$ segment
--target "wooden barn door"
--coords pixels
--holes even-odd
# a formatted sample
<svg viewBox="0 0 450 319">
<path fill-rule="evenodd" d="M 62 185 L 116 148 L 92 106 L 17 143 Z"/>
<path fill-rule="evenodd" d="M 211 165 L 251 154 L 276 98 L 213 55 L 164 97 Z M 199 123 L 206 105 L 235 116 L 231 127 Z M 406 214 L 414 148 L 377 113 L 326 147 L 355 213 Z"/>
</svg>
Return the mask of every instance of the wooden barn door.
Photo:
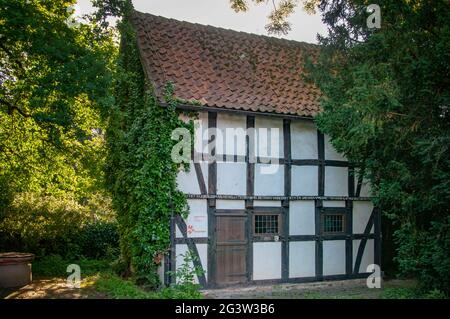
<svg viewBox="0 0 450 319">
<path fill-rule="evenodd" d="M 216 234 L 217 238 L 216 251 L 216 284 L 232 284 L 245 282 L 247 277 L 246 261 L 247 249 L 247 241 L 246 230 L 247 216 L 244 214 L 225 213 L 216 215 Z"/>
</svg>

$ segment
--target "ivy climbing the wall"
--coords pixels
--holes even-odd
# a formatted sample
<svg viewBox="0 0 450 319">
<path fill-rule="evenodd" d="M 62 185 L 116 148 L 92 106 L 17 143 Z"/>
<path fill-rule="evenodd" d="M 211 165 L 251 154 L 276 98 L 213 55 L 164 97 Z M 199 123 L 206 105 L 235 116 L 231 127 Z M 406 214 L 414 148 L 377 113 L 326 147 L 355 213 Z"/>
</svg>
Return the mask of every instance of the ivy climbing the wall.
<svg viewBox="0 0 450 319">
<path fill-rule="evenodd" d="M 161 255 L 167 251 L 170 243 L 170 219 L 172 214 L 187 215 L 187 204 L 185 195 L 176 188 L 176 174 L 181 165 L 171 161 L 171 151 L 176 142 L 170 138 L 174 128 L 183 127 L 192 131 L 193 127 L 192 122 L 186 123 L 179 119 L 179 115 L 176 109 L 176 100 L 173 96 L 173 87 L 169 82 L 165 91 L 165 105 L 161 106 L 156 97 L 144 74 L 140 60 L 135 31 L 128 19 L 129 15 L 125 14 L 118 26 L 121 36 L 121 44 L 115 89 L 116 104 L 111 112 L 107 139 L 109 146 L 107 173 L 115 207 L 118 217 L 122 258 L 128 273 L 133 275 L 139 282 L 154 286 L 158 284 L 157 268 Z"/>
</svg>

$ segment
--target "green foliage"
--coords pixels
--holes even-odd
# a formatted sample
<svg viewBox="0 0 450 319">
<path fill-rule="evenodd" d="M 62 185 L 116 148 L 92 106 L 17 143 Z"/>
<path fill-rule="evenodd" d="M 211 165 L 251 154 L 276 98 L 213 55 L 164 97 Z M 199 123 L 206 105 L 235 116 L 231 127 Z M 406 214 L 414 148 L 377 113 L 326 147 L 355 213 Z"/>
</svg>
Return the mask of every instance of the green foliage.
<svg viewBox="0 0 450 319">
<path fill-rule="evenodd" d="M 192 124 L 188 125 L 179 120 L 175 105 L 172 86 L 168 85 L 165 96 L 167 106 L 162 107 L 156 99 L 143 73 L 138 51 L 135 32 L 129 22 L 126 14 L 118 25 L 121 35 L 121 49 L 118 62 L 118 76 L 115 86 L 116 105 L 112 108 L 107 136 L 109 151 L 107 167 L 108 184 L 113 195 L 113 203 L 118 215 L 121 251 L 123 260 L 134 273 L 136 279 L 156 287 L 159 281 L 156 273 L 158 256 L 166 251 L 169 245 L 169 232 L 170 218 L 172 214 L 186 214 L 187 208 L 185 195 L 176 189 L 176 177 L 179 165 L 171 161 L 171 152 L 175 141 L 171 140 L 171 134 L 174 129 L 180 127 L 192 128 Z"/>
<path fill-rule="evenodd" d="M 165 288 L 159 291 L 147 291 L 138 286 L 130 280 L 123 279 L 116 275 L 109 273 L 100 273 L 95 280 L 94 287 L 99 291 L 108 295 L 108 297 L 116 299 L 200 299 L 202 296 L 197 290 L 193 291 L 191 289 L 181 285 L 174 288 Z"/>
<path fill-rule="evenodd" d="M 117 256 L 118 242 L 117 224 L 113 221 L 103 221 L 91 211 L 91 207 L 81 205 L 69 195 L 64 197 L 46 196 L 40 196 L 34 193 L 21 193 L 16 195 L 13 201 L 0 219 L 0 231 L 1 235 L 0 250 L 14 250 L 31 252 L 39 256 L 44 256 L 50 254 L 56 254 L 73 257 L 103 258 Z"/>
<path fill-rule="evenodd" d="M 116 48 L 112 35 L 108 30 L 102 30 L 92 21 L 73 22 L 71 6 L 77 1 L 71 0 L 44 1 L 40 0 L 0 0 L 0 212 L 0 249 L 30 250 L 40 255 L 49 253 L 78 254 L 74 237 L 83 225 L 95 219 L 113 220 L 113 213 L 108 196 L 102 189 L 104 181 L 103 166 L 106 154 L 103 132 L 106 125 L 105 116 L 113 100 L 110 92 Z"/>
<path fill-rule="evenodd" d="M 109 273 L 105 273 L 100 275 L 95 281 L 94 287 L 99 291 L 108 295 L 108 297 L 115 299 L 154 299 L 154 294 L 147 292 L 135 285 L 132 281 L 123 279 L 114 274 Z"/>
<path fill-rule="evenodd" d="M 198 287 L 198 285 L 195 285 L 195 277 L 203 274 L 203 269 L 194 266 L 194 261 L 198 261 L 198 257 L 189 250 L 184 254 L 179 255 L 183 258 L 183 261 L 174 273 L 169 272 L 171 276 L 175 276 L 177 284 L 182 285 L 192 285 Z"/>
<path fill-rule="evenodd" d="M 125 261 L 121 255 L 119 255 L 117 259 L 114 260 L 111 264 L 111 269 L 113 273 L 118 275 L 122 277 L 128 277 L 129 275 L 129 264 Z"/>
<path fill-rule="evenodd" d="M 165 289 L 160 292 L 166 297 L 164 298 L 172 298 L 176 299 L 181 298 L 194 298 L 202 296 L 198 291 L 201 285 L 195 283 L 195 277 L 202 275 L 205 271 L 203 269 L 194 266 L 194 261 L 198 260 L 198 257 L 193 254 L 189 249 L 185 254 L 180 254 L 184 261 L 177 268 L 176 272 L 169 272 L 169 276 L 174 276 L 172 277 L 176 279 L 176 283 Z"/>
<path fill-rule="evenodd" d="M 383 288 L 381 295 L 381 299 L 416 299 L 417 297 L 416 291 L 411 288 L 398 287 L 394 288 Z"/>
<path fill-rule="evenodd" d="M 159 296 L 156 298 L 163 299 L 202 299 L 202 296 L 198 289 L 198 286 L 195 286 L 191 284 L 186 284 L 184 285 L 179 285 L 171 287 L 164 288 L 158 292 L 157 296 Z"/>
<path fill-rule="evenodd" d="M 425 299 L 446 299 L 446 297 L 445 293 L 437 289 L 434 289 L 424 294 L 423 297 Z"/>
<path fill-rule="evenodd" d="M 397 288 L 386 288 L 382 289 L 381 299 L 446 299 L 445 295 L 443 292 L 436 289 L 426 292 L 424 292 L 416 288 L 395 287 Z"/>
<path fill-rule="evenodd" d="M 86 196 L 85 190 L 94 185 L 88 173 L 102 173 L 96 164 L 102 153 L 102 135 L 100 130 L 104 124 L 101 117 L 111 105 L 110 86 L 112 75 L 112 64 L 115 53 L 115 48 L 110 34 L 95 32 L 94 26 L 88 23 L 70 24 L 72 10 L 68 9 L 76 2 L 72 0 L 45 1 L 31 0 L 6 1 L 0 0 L 0 43 L 0 142 L 0 186 L 11 191 L 41 191 L 47 194 L 74 192 L 78 197 Z"/>
<path fill-rule="evenodd" d="M 272 3 L 273 8 L 271 12 L 268 17 L 269 22 L 265 27 L 269 34 L 287 34 L 291 29 L 291 23 L 287 21 L 288 17 L 294 12 L 294 10 L 298 4 L 298 0 L 281 0 L 277 1 L 273 0 Z M 249 3 L 252 2 L 257 5 L 260 4 L 267 4 L 267 0 L 230 0 L 231 8 L 238 12 L 245 12 L 249 10 Z"/>
<path fill-rule="evenodd" d="M 89 223 L 83 228 L 80 234 L 78 244 L 80 247 L 82 255 L 88 258 L 114 258 L 118 256 L 119 238 L 117 226 L 117 223 L 105 222 L 100 222 Z"/>
<path fill-rule="evenodd" d="M 110 267 L 110 260 L 103 259 L 97 260 L 90 259 L 68 258 L 64 258 L 58 255 L 49 255 L 41 258 L 38 258 L 32 263 L 33 275 L 43 277 L 59 277 L 66 278 L 70 273 L 67 272 L 68 265 L 72 264 L 76 264 L 80 266 L 81 273 L 81 277 L 89 276 L 97 274 L 97 273 L 107 271 Z"/>
<path fill-rule="evenodd" d="M 69 250 L 75 250 L 75 254 L 79 254 L 79 247 L 75 244 L 76 237 L 79 233 L 84 223 L 87 219 L 87 211 L 71 197 L 38 196 L 33 193 L 23 193 L 16 196 L 12 203 L 4 213 L 0 222 L 0 230 L 7 242 L 3 242 L 1 245 L 3 249 L 19 250 L 32 252 L 40 256 L 51 253 L 58 252 L 64 254 L 72 253 Z"/>
<path fill-rule="evenodd" d="M 363 175 L 371 181 L 376 198 L 375 202 L 396 227 L 397 263 L 401 275 L 418 277 L 423 290 L 437 289 L 450 294 L 449 223 L 448 204 L 450 200 L 450 165 L 448 147 L 450 140 L 449 132 L 448 109 L 450 105 L 450 13 L 448 1 L 385 1 L 381 4 L 381 29 L 368 29 L 366 25 L 366 1 L 335 1 L 320 1 L 319 8 L 330 31 L 328 36 L 320 39 L 322 46 L 320 57 L 311 68 L 311 76 L 324 95 L 321 102 L 324 111 L 315 118 L 319 128 L 332 137 L 332 143 L 338 151 L 342 152 L 356 165 L 363 169 Z"/>
<path fill-rule="evenodd" d="M 437 221 L 433 221 L 430 228 L 426 230 L 414 229 L 414 224 L 404 224 L 396 231 L 396 238 L 398 249 L 398 253 L 396 257 L 401 274 L 408 274 L 412 273 L 417 274 L 421 280 L 422 284 L 421 290 L 426 291 L 430 289 L 447 292 L 450 285 L 450 263 L 449 259 L 450 245 L 450 222 L 444 223 Z"/>
<path fill-rule="evenodd" d="M 31 0 L 22 0 L 12 1 L 2 0 L 0 4 L 1 64 L 1 72 L 2 85 L 0 91 L 0 102 L 9 115 L 18 113 L 36 123 L 48 133 L 50 139 L 57 138 L 63 129 L 77 128 L 77 99 L 89 103 L 95 103 L 97 107 L 109 107 L 109 85 L 111 78 L 110 67 L 111 59 L 110 55 L 113 50 L 111 38 L 108 34 L 100 33 L 89 23 L 74 23 L 71 8 L 76 2 L 75 0 L 57 0 L 53 1 Z"/>
</svg>

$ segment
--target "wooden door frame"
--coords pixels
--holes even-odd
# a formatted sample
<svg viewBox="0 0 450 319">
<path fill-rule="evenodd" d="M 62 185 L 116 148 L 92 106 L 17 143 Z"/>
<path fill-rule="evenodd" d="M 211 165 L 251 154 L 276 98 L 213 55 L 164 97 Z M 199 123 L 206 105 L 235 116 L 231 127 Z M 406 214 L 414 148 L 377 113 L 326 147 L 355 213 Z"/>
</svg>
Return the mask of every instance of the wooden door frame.
<svg viewBox="0 0 450 319">
<path fill-rule="evenodd" d="M 234 286 L 239 285 L 246 284 L 250 282 L 248 274 L 249 274 L 249 258 L 252 257 L 248 249 L 252 242 L 251 238 L 249 238 L 250 231 L 252 233 L 251 221 L 249 218 L 249 214 L 248 210 L 242 209 L 215 209 L 212 215 L 214 215 L 212 224 L 212 235 L 210 244 L 212 253 L 211 258 L 210 270 L 212 270 L 213 276 L 209 277 L 209 287 L 218 287 L 234 285 Z M 217 283 L 217 249 L 218 245 L 217 236 L 217 216 L 230 216 L 240 217 L 244 218 L 245 225 L 244 226 L 244 234 L 246 241 L 246 252 L 245 261 L 246 259 L 245 268 L 246 275 L 244 281 L 237 283 Z"/>
</svg>

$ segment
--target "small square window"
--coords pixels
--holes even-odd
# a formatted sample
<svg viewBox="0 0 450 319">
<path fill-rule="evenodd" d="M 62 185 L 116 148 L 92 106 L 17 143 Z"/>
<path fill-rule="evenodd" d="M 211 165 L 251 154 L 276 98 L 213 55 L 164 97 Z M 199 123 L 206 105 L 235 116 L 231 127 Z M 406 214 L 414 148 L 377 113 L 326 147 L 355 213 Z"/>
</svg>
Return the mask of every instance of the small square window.
<svg viewBox="0 0 450 319">
<path fill-rule="evenodd" d="M 254 217 L 254 231 L 255 235 L 278 235 L 279 233 L 279 214 L 255 214 Z"/>
<path fill-rule="evenodd" d="M 345 232 L 345 228 L 344 225 L 345 221 L 345 217 L 344 214 L 326 214 L 322 215 L 322 232 L 330 234 L 335 233 L 341 233 Z"/>
</svg>

